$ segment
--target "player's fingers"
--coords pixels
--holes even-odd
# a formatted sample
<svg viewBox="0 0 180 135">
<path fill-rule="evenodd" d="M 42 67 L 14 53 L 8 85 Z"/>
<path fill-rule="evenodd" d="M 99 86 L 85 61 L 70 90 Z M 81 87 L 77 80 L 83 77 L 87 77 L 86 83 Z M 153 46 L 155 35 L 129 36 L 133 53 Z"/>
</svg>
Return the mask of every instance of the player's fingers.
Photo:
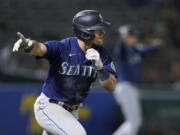
<svg viewBox="0 0 180 135">
<path fill-rule="evenodd" d="M 33 45 L 33 41 L 30 39 L 26 39 L 27 44 L 29 47 Z"/>
<path fill-rule="evenodd" d="M 92 57 L 91 56 L 90 54 L 86 54 L 85 56 L 88 60 Z"/>
<path fill-rule="evenodd" d="M 88 56 L 94 55 L 94 52 L 89 52 L 85 54 Z"/>
<path fill-rule="evenodd" d="M 91 48 L 87 50 L 86 53 L 95 52 L 96 52 L 96 50 L 92 48 Z"/>
<path fill-rule="evenodd" d="M 13 48 L 13 52 L 18 51 L 19 48 L 22 42 L 22 39 L 20 39 L 14 44 Z"/>
<path fill-rule="evenodd" d="M 95 56 L 99 57 L 99 52 L 97 50 L 93 49 L 88 49 L 86 52 L 86 54 L 91 55 L 97 55 Z"/>
<path fill-rule="evenodd" d="M 22 43 L 23 42 L 22 39 L 20 39 L 14 44 L 13 48 L 13 52 L 15 52 L 19 50 L 20 46 Z"/>
<path fill-rule="evenodd" d="M 18 32 L 17 33 L 18 37 L 21 39 L 22 39 L 23 42 L 26 42 L 26 39 L 22 33 Z"/>
<path fill-rule="evenodd" d="M 86 54 L 94 53 L 98 53 L 97 52 L 96 50 L 89 50 L 89 48 L 86 52 Z"/>
<path fill-rule="evenodd" d="M 87 54 L 86 57 L 88 58 L 92 58 L 90 57 L 94 58 L 92 57 L 98 57 L 96 55 L 92 54 Z"/>
<path fill-rule="evenodd" d="M 86 53 L 86 57 L 90 57 L 94 54 L 91 53 Z"/>
<path fill-rule="evenodd" d="M 96 56 L 92 55 L 86 55 L 86 59 L 91 60 L 96 60 L 97 59 Z"/>
<path fill-rule="evenodd" d="M 100 57 L 98 52 L 91 51 L 93 52 L 89 51 L 91 52 L 86 53 L 86 57 L 92 57 L 98 59 Z"/>
</svg>

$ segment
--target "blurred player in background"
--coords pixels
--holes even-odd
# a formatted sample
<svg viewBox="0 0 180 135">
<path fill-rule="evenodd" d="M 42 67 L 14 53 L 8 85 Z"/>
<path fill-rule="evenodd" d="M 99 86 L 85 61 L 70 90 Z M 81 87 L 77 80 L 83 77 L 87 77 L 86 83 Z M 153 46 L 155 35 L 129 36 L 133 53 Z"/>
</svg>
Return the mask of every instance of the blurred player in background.
<svg viewBox="0 0 180 135">
<path fill-rule="evenodd" d="M 50 66 L 48 74 L 43 86 L 41 95 L 38 97 L 34 106 L 35 116 L 37 121 L 44 130 L 43 135 L 47 135 L 51 134 L 56 135 L 86 135 L 86 132 L 81 124 L 79 123 L 77 113 L 80 105 L 88 94 L 93 83 L 97 78 L 100 85 L 108 91 L 111 92 L 114 90 L 116 82 L 116 75 L 113 64 L 111 58 L 107 54 L 105 50 L 102 46 L 103 42 L 103 37 L 105 33 L 105 29 L 109 24 L 108 22 L 104 21 L 101 15 L 98 11 L 92 10 L 83 10 L 76 14 L 73 19 L 72 23 L 74 32 L 77 37 L 72 37 L 61 40 L 48 41 L 43 43 L 25 38 L 21 33 L 17 33 L 20 39 L 14 44 L 13 51 L 19 51 L 20 48 L 24 50 L 28 55 L 38 56 L 38 58 L 46 58 L 49 62 Z"/>
<path fill-rule="evenodd" d="M 141 70 L 142 58 L 143 56 L 156 50 L 159 45 L 161 45 L 161 40 L 157 39 L 152 42 L 154 42 L 153 44 L 146 47 L 143 45 L 139 43 L 138 38 L 140 33 L 137 29 L 133 28 L 133 26 L 129 24 L 122 26 L 118 29 L 119 34 L 119 38 L 120 38 L 116 45 L 114 49 L 115 60 L 117 65 L 118 81 L 114 93 L 115 98 L 117 102 L 121 107 L 122 112 L 125 118 L 125 120 L 123 124 L 115 131 L 113 135 L 137 135 L 139 129 L 142 123 L 142 121 L 141 106 L 140 106 L 138 90 L 138 89 L 134 86 L 140 82 L 141 74 Z"/>
</svg>

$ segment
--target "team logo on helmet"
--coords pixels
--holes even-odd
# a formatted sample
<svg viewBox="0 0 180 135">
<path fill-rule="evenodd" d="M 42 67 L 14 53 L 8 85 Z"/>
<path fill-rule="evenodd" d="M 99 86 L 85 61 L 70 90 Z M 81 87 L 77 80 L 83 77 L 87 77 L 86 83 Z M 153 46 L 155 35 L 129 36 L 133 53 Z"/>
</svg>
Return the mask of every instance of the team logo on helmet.
<svg viewBox="0 0 180 135">
<path fill-rule="evenodd" d="M 100 17 L 101 22 L 103 22 L 103 18 L 101 14 L 99 14 L 99 19 Z"/>
</svg>

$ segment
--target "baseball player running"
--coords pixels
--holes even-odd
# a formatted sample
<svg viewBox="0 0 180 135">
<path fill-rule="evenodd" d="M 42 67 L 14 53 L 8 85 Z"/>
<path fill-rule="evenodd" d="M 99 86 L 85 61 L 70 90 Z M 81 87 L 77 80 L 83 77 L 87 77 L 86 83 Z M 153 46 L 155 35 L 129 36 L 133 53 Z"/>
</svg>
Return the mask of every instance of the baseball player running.
<svg viewBox="0 0 180 135">
<path fill-rule="evenodd" d="M 148 54 L 157 49 L 161 42 L 160 40 L 153 40 L 154 44 L 147 46 L 149 47 L 144 47 L 143 45 L 138 43 L 139 31 L 129 24 L 125 25 L 124 25 L 119 28 L 119 33 L 120 39 L 117 43 L 114 49 L 114 52 L 117 65 L 118 81 L 114 93 L 115 98 L 118 104 L 121 106 L 122 112 L 125 118 L 125 122 L 121 125 L 119 127 L 114 133 L 113 135 L 137 135 L 142 122 L 141 107 L 140 107 L 138 90 L 135 86 L 136 83 L 137 85 L 140 81 L 141 73 L 141 69 L 142 59 L 144 55 Z"/>
<path fill-rule="evenodd" d="M 24 50 L 28 55 L 38 56 L 38 58 L 45 58 L 49 61 L 50 67 L 46 78 L 42 87 L 42 93 L 37 99 L 34 105 L 35 118 L 41 127 L 44 128 L 43 135 L 47 135 L 51 134 L 56 135 L 86 135 L 86 131 L 77 119 L 78 119 L 77 113 L 80 105 L 88 94 L 93 83 L 97 78 L 100 85 L 108 91 L 111 92 L 114 90 L 116 82 L 116 75 L 111 58 L 107 54 L 105 50 L 102 46 L 103 42 L 103 37 L 105 33 L 105 29 L 109 24 L 108 22 L 104 21 L 101 15 L 98 11 L 94 10 L 84 10 L 77 13 L 72 20 L 72 24 L 74 32 L 77 37 L 71 37 L 61 40 L 48 41 L 44 43 L 41 43 L 37 41 L 25 38 L 21 33 L 17 33 L 20 39 L 15 43 L 13 48 L 13 52 L 19 51 L 20 48 Z"/>
</svg>

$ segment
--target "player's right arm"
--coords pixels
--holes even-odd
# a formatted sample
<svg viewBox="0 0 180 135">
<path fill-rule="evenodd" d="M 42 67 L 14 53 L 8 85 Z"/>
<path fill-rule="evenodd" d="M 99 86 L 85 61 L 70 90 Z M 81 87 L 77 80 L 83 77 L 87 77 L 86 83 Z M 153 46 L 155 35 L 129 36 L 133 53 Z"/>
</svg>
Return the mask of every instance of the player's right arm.
<svg viewBox="0 0 180 135">
<path fill-rule="evenodd" d="M 44 44 L 33 40 L 33 47 L 31 51 L 26 53 L 30 54 L 28 55 L 40 56 L 44 56 L 47 52 L 47 48 Z"/>
<path fill-rule="evenodd" d="M 19 31 L 17 34 L 19 38 L 19 40 L 15 43 L 13 48 L 13 52 L 19 51 L 19 49 L 23 48 L 21 49 L 25 49 L 23 50 L 30 55 L 39 56 L 44 56 L 47 52 L 47 48 L 44 44 L 37 41 L 28 39 L 23 36 Z"/>
</svg>

